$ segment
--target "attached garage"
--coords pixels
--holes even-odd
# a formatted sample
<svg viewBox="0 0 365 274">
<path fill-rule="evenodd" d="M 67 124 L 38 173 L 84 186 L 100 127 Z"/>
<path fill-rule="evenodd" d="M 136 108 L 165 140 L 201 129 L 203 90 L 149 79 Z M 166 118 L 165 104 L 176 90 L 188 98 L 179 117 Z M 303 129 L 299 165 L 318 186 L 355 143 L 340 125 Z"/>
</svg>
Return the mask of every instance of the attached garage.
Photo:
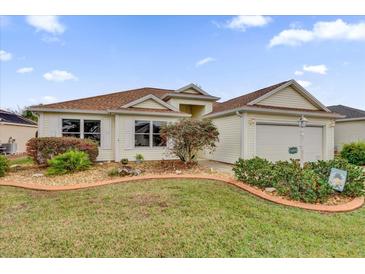
<svg viewBox="0 0 365 274">
<path fill-rule="evenodd" d="M 256 152 L 257 156 L 273 161 L 295 159 L 300 159 L 300 154 L 299 150 L 300 142 L 300 130 L 298 125 L 263 124 L 257 124 L 256 129 Z M 323 159 L 323 127 L 309 126 L 304 129 L 304 161 L 315 161 Z"/>
<path fill-rule="evenodd" d="M 225 102 L 214 105 L 213 112 L 205 116 L 212 119 L 215 123 L 220 133 L 220 141 L 215 152 L 207 157 L 210 159 L 224 162 L 233 163 L 239 158 L 248 159 L 258 156 L 273 161 L 296 159 L 300 159 L 300 129 L 297 121 L 303 116 L 308 122 L 304 130 L 304 162 L 333 159 L 334 154 L 334 132 L 335 120 L 339 115 L 332 112 L 328 109 L 294 80 L 290 80 L 243 95 Z M 241 138 L 233 138 L 237 135 Z"/>
</svg>

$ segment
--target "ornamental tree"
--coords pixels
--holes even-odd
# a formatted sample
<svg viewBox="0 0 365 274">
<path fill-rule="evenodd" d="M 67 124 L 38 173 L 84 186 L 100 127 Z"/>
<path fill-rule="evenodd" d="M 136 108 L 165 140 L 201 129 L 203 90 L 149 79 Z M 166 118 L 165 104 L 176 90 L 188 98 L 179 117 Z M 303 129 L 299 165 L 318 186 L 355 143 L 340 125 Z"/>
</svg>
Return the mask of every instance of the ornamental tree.
<svg viewBox="0 0 365 274">
<path fill-rule="evenodd" d="M 196 160 L 199 152 L 205 150 L 211 152 L 216 148 L 216 144 L 219 140 L 219 134 L 218 130 L 211 120 L 207 119 L 200 120 L 192 119 L 183 119 L 178 122 L 164 126 L 161 130 L 161 137 L 167 142 L 169 151 L 176 156 L 182 161 L 188 163 L 192 162 Z"/>
</svg>

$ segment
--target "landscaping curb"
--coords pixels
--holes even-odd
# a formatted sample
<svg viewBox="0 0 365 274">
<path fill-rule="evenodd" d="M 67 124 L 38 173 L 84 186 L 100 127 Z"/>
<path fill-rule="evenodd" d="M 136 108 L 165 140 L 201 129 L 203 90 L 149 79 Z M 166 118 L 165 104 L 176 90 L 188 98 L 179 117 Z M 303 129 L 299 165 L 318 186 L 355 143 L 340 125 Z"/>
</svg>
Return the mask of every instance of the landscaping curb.
<svg viewBox="0 0 365 274">
<path fill-rule="evenodd" d="M 244 190 L 258 197 L 277 204 L 294 207 L 315 211 L 331 213 L 350 212 L 362 207 L 364 203 L 364 197 L 358 197 L 344 204 L 336 205 L 330 205 L 312 204 L 289 200 L 277 196 L 273 196 L 266 193 L 265 192 L 233 179 L 228 179 L 207 175 L 145 175 L 147 176 L 127 177 L 110 180 L 94 182 L 95 183 L 87 183 L 71 185 L 58 186 L 31 184 L 25 184 L 13 182 L 0 183 L 0 186 L 10 186 L 33 190 L 48 191 L 63 191 L 83 189 L 100 186 L 145 180 L 158 179 L 204 179 L 224 182 Z"/>
</svg>

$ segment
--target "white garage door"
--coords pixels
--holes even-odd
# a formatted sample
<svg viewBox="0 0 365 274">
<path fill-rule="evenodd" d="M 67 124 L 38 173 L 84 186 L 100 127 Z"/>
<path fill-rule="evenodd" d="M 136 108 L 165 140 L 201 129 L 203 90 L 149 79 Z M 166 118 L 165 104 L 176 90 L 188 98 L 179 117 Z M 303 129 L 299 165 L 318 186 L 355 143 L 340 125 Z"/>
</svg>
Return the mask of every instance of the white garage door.
<svg viewBox="0 0 365 274">
<path fill-rule="evenodd" d="M 300 133 L 299 126 L 281 125 L 258 124 L 256 130 L 256 152 L 257 156 L 273 161 L 295 159 L 299 159 L 300 155 L 299 147 Z M 306 127 L 304 132 L 304 161 L 312 161 L 321 160 L 323 155 L 322 148 L 322 134 L 323 130 L 322 127 Z M 298 147 L 298 152 L 294 154 L 289 154 L 289 147 Z"/>
</svg>

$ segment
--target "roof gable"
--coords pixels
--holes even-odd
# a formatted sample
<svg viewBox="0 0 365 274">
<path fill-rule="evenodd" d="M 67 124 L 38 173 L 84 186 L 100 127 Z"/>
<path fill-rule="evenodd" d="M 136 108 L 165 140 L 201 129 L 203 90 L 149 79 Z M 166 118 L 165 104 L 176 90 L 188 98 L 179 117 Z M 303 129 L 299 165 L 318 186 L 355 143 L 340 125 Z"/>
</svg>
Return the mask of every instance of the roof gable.
<svg viewBox="0 0 365 274">
<path fill-rule="evenodd" d="M 300 109 L 315 110 L 320 110 L 330 112 L 330 111 L 312 95 L 294 80 L 291 80 L 277 87 L 257 98 L 249 102 L 247 105 L 264 105 L 276 107 L 288 107 Z"/>
<path fill-rule="evenodd" d="M 192 83 L 190 84 L 185 86 L 175 91 L 177 93 L 194 94 L 210 96 L 210 94 L 209 94 L 201 88 L 196 85 Z"/>
<path fill-rule="evenodd" d="M 137 108 L 152 109 L 169 110 L 174 111 L 178 111 L 176 108 L 169 104 L 152 94 L 148 94 L 148 95 L 128 103 L 120 107 L 123 108 Z"/>
</svg>

